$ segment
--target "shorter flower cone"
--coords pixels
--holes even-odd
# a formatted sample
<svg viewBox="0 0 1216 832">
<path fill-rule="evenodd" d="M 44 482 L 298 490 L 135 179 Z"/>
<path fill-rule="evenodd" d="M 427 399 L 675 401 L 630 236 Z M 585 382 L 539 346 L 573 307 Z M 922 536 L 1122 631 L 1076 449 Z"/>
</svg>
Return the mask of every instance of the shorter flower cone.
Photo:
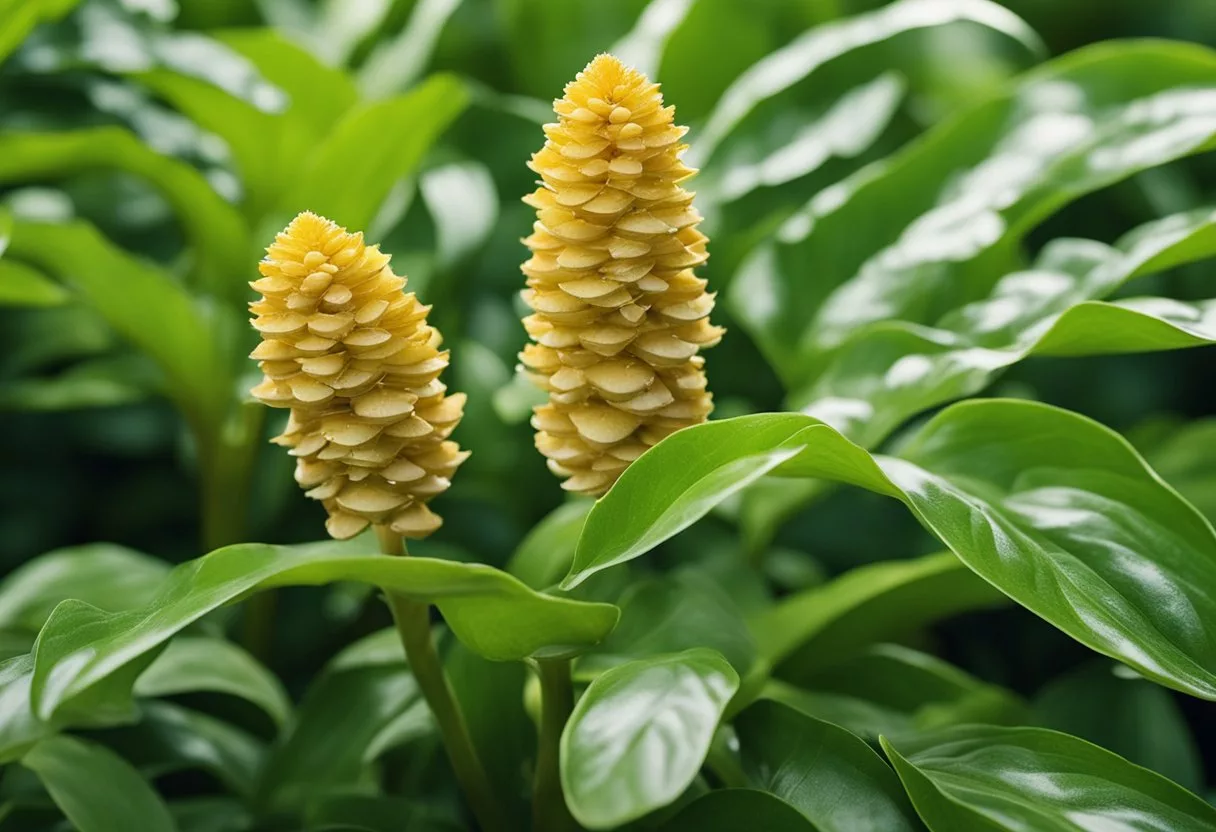
<svg viewBox="0 0 1216 832">
<path fill-rule="evenodd" d="M 274 440 L 297 458 L 295 480 L 328 509 L 328 533 L 338 539 L 350 538 L 374 522 L 410 538 L 423 538 L 437 529 L 442 520 L 427 507 L 428 501 L 448 488 L 451 476 L 468 454 L 448 438 L 462 417 L 464 394 L 447 395 L 439 376 L 448 363 L 448 352 L 440 352 L 441 335 L 425 321 L 429 308 L 402 291 L 406 281 L 389 268 L 389 256 L 328 220 L 305 211 L 277 236 L 259 267 L 262 277 L 250 285 L 263 296 L 250 307 L 263 342 L 251 353 L 266 377 L 250 392 L 266 405 L 292 409 L 285 431 Z"/>
<path fill-rule="evenodd" d="M 707 320 L 715 299 L 691 269 L 706 262 L 706 237 L 695 228 L 702 218 L 692 206 L 693 195 L 678 184 L 695 172 L 680 161 L 686 128 L 674 125 L 674 107 L 664 107 L 658 86 L 610 55 L 599 55 L 565 89 L 565 97 L 555 102 L 558 123 L 545 125 L 546 144 L 529 162 L 543 182 L 525 201 L 538 211 L 533 233 L 524 241 L 533 254 L 523 266 L 528 288 L 522 296 L 534 313 L 523 321 L 532 341 L 519 356 L 524 370 L 549 396 L 549 402 L 535 409 L 536 444 L 566 489 L 595 496 L 604 493 L 636 457 L 676 430 L 705 421 L 713 407 L 699 351 L 717 344 L 724 331 Z"/>
</svg>

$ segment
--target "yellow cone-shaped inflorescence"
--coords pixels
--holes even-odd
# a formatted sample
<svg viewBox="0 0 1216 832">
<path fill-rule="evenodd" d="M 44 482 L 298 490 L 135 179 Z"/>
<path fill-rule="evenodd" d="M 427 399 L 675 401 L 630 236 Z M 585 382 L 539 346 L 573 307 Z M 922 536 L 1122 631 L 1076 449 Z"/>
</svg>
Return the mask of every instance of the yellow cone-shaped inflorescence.
<svg viewBox="0 0 1216 832">
<path fill-rule="evenodd" d="M 723 330 L 708 323 L 714 297 L 692 270 L 706 261 L 706 237 L 695 228 L 701 219 L 680 183 L 695 172 L 680 161 L 686 129 L 673 124 L 674 107 L 664 107 L 658 86 L 610 55 L 599 55 L 565 89 L 565 97 L 555 102 L 558 123 L 545 125 L 547 141 L 529 165 L 542 179 L 541 186 L 524 200 L 539 214 L 532 234 L 524 241 L 533 254 L 523 265 L 528 287 L 522 296 L 534 313 L 523 321 L 532 341 L 520 355 L 524 371 L 549 394 L 549 402 L 535 409 L 536 444 L 567 490 L 601 495 L 642 452 L 676 430 L 705 421 L 712 408 L 699 351 L 720 341 Z"/>
<path fill-rule="evenodd" d="M 427 507 L 427 501 L 448 488 L 451 475 L 468 454 L 447 438 L 462 417 L 464 394 L 447 395 L 439 376 L 448 363 L 448 353 L 440 351 L 441 336 L 425 321 L 429 308 L 403 290 L 406 280 L 391 271 L 388 255 L 327 219 L 305 211 L 277 236 L 260 265 L 261 278 L 250 285 L 263 296 L 252 304 L 253 325 L 264 338 L 252 354 L 266 377 L 251 393 L 266 405 L 292 409 L 287 428 L 275 441 L 297 457 L 295 480 L 328 509 L 327 531 L 339 540 L 351 537 L 375 522 L 407 537 L 423 538 L 439 527 L 442 520 Z"/>
</svg>

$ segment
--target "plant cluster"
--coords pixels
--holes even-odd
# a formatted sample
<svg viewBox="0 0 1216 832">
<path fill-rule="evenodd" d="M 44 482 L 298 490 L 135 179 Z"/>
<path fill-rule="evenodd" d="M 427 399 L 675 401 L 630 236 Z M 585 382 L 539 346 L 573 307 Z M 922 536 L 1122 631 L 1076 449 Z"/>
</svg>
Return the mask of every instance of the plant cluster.
<svg viewBox="0 0 1216 832">
<path fill-rule="evenodd" d="M 1216 254 L 1216 209 L 1178 181 L 1204 182 L 1203 153 L 1216 148 L 1216 51 L 1175 40 L 1110 41 L 1051 58 L 1025 20 L 991 0 L 900 0 L 845 16 L 780 7 L 767 18 L 729 2 L 655 0 L 598 11 L 506 1 L 494 9 L 537 43 L 514 70 L 527 94 L 569 80 L 552 109 L 459 74 L 425 74 L 430 55 L 480 51 L 484 11 L 474 0 L 368 4 L 260 4 L 265 27 L 218 28 L 192 3 L 195 31 L 116 0 L 0 0 L 0 102 L 0 218 L 0 301 L 34 357 L 0 380 L 0 405 L 45 414 L 174 413 L 176 464 L 197 481 L 200 555 L 168 561 L 111 543 L 61 548 L 27 560 L 0 581 L 0 831 L 162 832 L 340 830 L 913 832 L 917 830 L 1216 830 L 1200 744 L 1216 700 L 1216 432 L 1211 421 L 1146 423 L 1127 436 L 1058 403 L 1051 384 L 1021 373 L 1035 356 L 1110 361 L 1124 381 L 1136 372 L 1129 354 L 1158 354 L 1172 368 L 1216 341 L 1216 306 L 1192 269 Z M 1056 233 L 1062 215 L 1111 210 L 1130 192 L 1140 210 L 1105 241 Z M 866 554 L 833 569 L 828 531 L 843 524 Z M 68 123 L 35 92 L 50 87 L 91 115 Z M 569 55 L 576 18 L 595 30 L 593 51 Z M 495 543 L 502 516 L 526 517 L 514 546 Z M 744 38 L 738 54 L 712 51 L 706 31 Z M 499 298 L 477 281 L 512 271 Z M 1065 656 L 1047 671 L 1018 653 Z M 1067 389 L 1085 383 L 1077 362 L 1064 364 Z"/>
</svg>

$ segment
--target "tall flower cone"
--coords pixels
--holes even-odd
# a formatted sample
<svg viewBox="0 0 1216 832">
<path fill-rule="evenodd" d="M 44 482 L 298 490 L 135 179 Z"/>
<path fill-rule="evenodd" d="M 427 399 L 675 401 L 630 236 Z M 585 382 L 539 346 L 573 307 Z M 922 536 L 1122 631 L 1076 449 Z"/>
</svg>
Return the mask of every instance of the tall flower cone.
<svg viewBox="0 0 1216 832">
<path fill-rule="evenodd" d="M 524 240 L 533 255 L 521 267 L 528 280 L 523 299 L 534 312 L 523 321 L 532 341 L 519 356 L 524 369 L 550 400 L 535 409 L 536 444 L 567 490 L 602 495 L 638 455 L 676 430 L 705 421 L 713 407 L 699 351 L 718 343 L 724 331 L 708 322 L 715 298 L 691 269 L 707 261 L 706 238 L 696 227 L 701 218 L 692 205 L 693 194 L 679 185 L 695 172 L 680 161 L 686 129 L 673 123 L 674 107 L 664 107 L 658 86 L 611 55 L 600 54 L 580 73 L 554 105 L 559 121 L 545 126 L 547 141 L 529 164 L 541 177 L 541 186 L 524 200 L 538 211 L 533 233 Z"/>
<path fill-rule="evenodd" d="M 406 537 L 422 538 L 438 528 L 442 520 L 426 506 L 429 500 L 447 489 L 452 474 L 468 454 L 447 438 L 461 419 L 465 395 L 447 395 L 439 376 L 448 363 L 448 353 L 440 351 L 441 335 L 425 321 L 429 308 L 402 290 L 407 280 L 391 271 L 388 255 L 325 218 L 304 211 L 278 234 L 259 267 L 262 277 L 250 285 L 263 296 L 249 306 L 263 340 L 252 354 L 266 377 L 250 392 L 266 405 L 292 409 L 286 429 L 275 441 L 297 458 L 295 480 L 328 509 L 327 531 L 336 539 L 350 538 L 374 522 Z"/>
</svg>

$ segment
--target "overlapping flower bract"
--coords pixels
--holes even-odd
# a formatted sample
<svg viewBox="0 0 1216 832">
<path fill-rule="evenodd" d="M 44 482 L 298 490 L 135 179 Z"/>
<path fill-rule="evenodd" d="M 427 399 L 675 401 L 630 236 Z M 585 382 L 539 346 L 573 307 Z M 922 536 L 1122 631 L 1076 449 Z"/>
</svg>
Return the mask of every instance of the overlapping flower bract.
<svg viewBox="0 0 1216 832">
<path fill-rule="evenodd" d="M 633 459 L 674 431 L 704 421 L 713 408 L 699 351 L 720 341 L 723 330 L 708 323 L 714 297 L 691 269 L 706 261 L 706 237 L 695 228 L 701 218 L 692 205 L 693 195 L 678 184 L 695 172 L 680 161 L 686 129 L 673 124 L 674 107 L 664 107 L 658 86 L 609 55 L 599 55 L 565 90 L 565 97 L 555 102 L 559 122 L 545 126 L 546 144 L 529 162 L 543 182 L 525 201 L 538 211 L 533 233 L 524 241 L 533 254 L 523 267 L 528 287 L 522 295 L 533 313 L 523 321 L 532 341 L 519 356 L 526 373 L 549 394 L 549 401 L 535 410 L 536 445 L 568 490 L 597 495 L 607 490 Z"/>
<path fill-rule="evenodd" d="M 448 363 L 448 353 L 439 351 L 441 336 L 425 322 L 429 308 L 403 290 L 406 280 L 391 271 L 388 255 L 328 220 L 305 211 L 276 236 L 259 268 L 263 277 L 250 285 L 263 296 L 251 305 L 253 324 L 264 340 L 252 353 L 266 377 L 251 393 L 266 405 L 292 409 L 286 430 L 275 440 L 297 458 L 296 479 L 312 498 L 322 501 L 329 514 L 327 529 L 335 538 L 348 538 L 375 522 L 408 537 L 426 537 L 442 522 L 425 504 L 448 487 L 451 475 L 468 454 L 447 438 L 462 417 L 464 394 L 447 395 L 439 376 Z"/>
</svg>

